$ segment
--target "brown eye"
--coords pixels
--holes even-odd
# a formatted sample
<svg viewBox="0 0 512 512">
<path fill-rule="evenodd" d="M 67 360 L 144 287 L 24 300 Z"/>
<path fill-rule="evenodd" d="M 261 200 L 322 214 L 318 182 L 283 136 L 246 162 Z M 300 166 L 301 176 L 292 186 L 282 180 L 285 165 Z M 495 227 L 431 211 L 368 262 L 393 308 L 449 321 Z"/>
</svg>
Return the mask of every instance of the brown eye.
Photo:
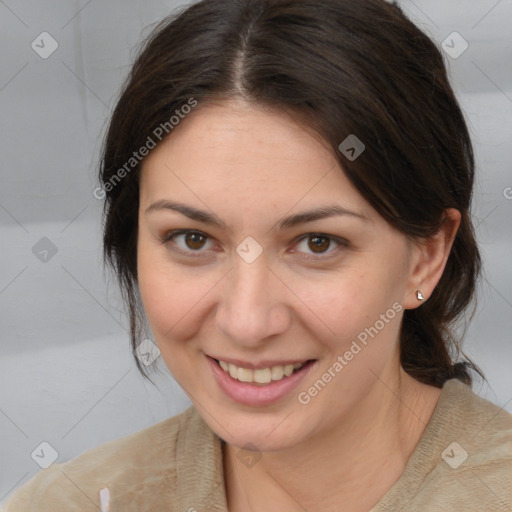
<svg viewBox="0 0 512 512">
<path fill-rule="evenodd" d="M 194 232 L 189 232 L 185 234 L 185 243 L 188 248 L 193 250 L 197 250 L 202 248 L 205 244 L 207 240 L 206 236 L 202 234 Z"/>
<path fill-rule="evenodd" d="M 207 250 L 212 248 L 213 242 L 207 234 L 198 231 L 180 230 L 175 230 L 174 232 L 168 233 L 161 238 L 162 243 L 166 245 L 171 250 L 190 256 L 202 256 L 209 252 Z"/>
<path fill-rule="evenodd" d="M 302 259 L 309 260 L 314 260 L 318 261 L 326 259 L 339 254 L 339 249 L 351 246 L 345 239 L 332 235 L 321 233 L 309 233 L 302 237 L 292 252 L 298 253 Z"/>
<path fill-rule="evenodd" d="M 313 252 L 317 253 L 321 253 L 325 252 L 329 248 L 331 241 L 328 237 L 317 235 L 313 235 L 308 238 L 308 246 Z"/>
</svg>

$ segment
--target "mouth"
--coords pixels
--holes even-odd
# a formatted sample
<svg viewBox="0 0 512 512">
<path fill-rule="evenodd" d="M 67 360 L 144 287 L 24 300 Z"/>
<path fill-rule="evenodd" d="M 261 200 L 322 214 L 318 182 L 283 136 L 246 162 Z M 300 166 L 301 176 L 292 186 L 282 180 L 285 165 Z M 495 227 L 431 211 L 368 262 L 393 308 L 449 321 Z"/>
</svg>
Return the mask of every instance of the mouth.
<svg viewBox="0 0 512 512">
<path fill-rule="evenodd" d="M 289 377 L 295 373 L 300 371 L 306 365 L 315 361 L 313 359 L 291 364 L 269 366 L 264 368 L 258 368 L 254 369 L 241 366 L 221 360 L 214 359 L 218 366 L 233 379 L 241 382 L 259 385 L 266 385 L 272 382 L 280 381 Z"/>
<path fill-rule="evenodd" d="M 216 383 L 225 396 L 239 404 L 252 407 L 262 407 L 269 406 L 290 397 L 292 393 L 306 377 L 308 373 L 314 369 L 319 361 L 315 359 L 298 361 L 283 361 L 284 365 L 274 364 L 266 366 L 272 362 L 261 362 L 257 368 L 247 368 L 221 359 L 217 359 L 210 356 L 206 356 L 207 363 L 211 370 Z M 239 364 L 243 361 L 237 361 Z"/>
</svg>

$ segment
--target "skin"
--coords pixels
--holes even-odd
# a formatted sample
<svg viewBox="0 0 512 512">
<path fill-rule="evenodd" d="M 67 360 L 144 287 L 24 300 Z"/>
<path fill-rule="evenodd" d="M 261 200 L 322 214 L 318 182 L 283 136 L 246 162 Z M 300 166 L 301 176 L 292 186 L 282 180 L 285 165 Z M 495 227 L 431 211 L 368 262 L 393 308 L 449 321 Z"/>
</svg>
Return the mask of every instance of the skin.
<svg viewBox="0 0 512 512">
<path fill-rule="evenodd" d="M 371 326 L 396 302 L 406 309 L 420 307 L 415 290 L 419 290 L 427 301 L 442 274 L 461 217 L 456 210 L 447 210 L 448 219 L 435 237 L 417 244 L 390 226 L 350 184 L 330 149 L 319 136 L 284 113 L 236 100 L 200 105 L 145 159 L 141 176 L 138 246 L 138 279 L 144 307 L 163 360 L 209 426 L 227 443 L 223 457 L 229 512 L 266 510 L 322 512 L 340 510 L 357 512 L 371 509 L 399 477 L 427 424 L 438 401 L 440 390 L 417 382 L 400 368 L 398 346 L 402 310 L 305 406 L 298 401 L 297 392 L 307 390 L 347 350 L 359 333 Z M 207 362 L 206 354 L 255 362 L 263 360 L 318 360 L 298 388 L 272 405 L 253 407 L 236 403 L 221 391 Z M 332 203 L 364 217 L 337 215 L 279 230 L 278 223 L 284 217 Z M 147 209 L 160 200 L 179 202 L 218 216 L 226 226 L 212 226 L 170 209 Z M 264 251 L 253 263 L 246 263 L 235 250 L 247 236 L 252 236 Z M 263 456 L 249 469 L 236 454 L 248 444 Z M 206 234 L 191 241 L 183 235 L 165 240 L 166 235 L 181 228 Z M 321 233 L 333 237 L 319 240 L 323 252 L 316 252 L 309 233 Z M 338 245 L 336 237 L 347 242 Z"/>
</svg>

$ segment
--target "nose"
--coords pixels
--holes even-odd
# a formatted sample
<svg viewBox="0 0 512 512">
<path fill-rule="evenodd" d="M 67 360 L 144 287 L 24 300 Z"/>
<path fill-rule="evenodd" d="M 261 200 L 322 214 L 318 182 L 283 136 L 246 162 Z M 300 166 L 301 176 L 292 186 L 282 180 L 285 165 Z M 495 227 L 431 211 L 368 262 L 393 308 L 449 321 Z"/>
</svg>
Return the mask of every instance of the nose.
<svg viewBox="0 0 512 512">
<path fill-rule="evenodd" d="M 268 266 L 264 258 L 260 258 L 251 264 L 247 263 L 240 258 L 226 277 L 220 295 L 215 317 L 216 325 L 220 332 L 235 345 L 250 348 L 255 348 L 265 343 L 268 338 L 284 333 L 290 326 L 292 315 L 290 308 L 286 301 L 288 291 L 286 287 Z"/>
</svg>

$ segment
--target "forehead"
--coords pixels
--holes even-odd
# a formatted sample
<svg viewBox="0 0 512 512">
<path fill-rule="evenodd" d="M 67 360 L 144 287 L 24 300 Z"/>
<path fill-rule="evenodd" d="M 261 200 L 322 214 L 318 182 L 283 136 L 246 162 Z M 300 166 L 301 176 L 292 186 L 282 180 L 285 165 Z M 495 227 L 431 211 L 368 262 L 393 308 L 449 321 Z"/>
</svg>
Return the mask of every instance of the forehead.
<svg viewBox="0 0 512 512">
<path fill-rule="evenodd" d="M 144 161 L 141 180 L 141 203 L 163 199 L 166 194 L 174 198 L 184 195 L 195 202 L 214 203 L 221 208 L 236 203 L 248 208 L 251 203 L 258 202 L 260 209 L 263 203 L 289 209 L 300 202 L 302 206 L 313 206 L 320 202 L 341 202 L 343 206 L 367 210 L 371 208 L 348 180 L 328 144 L 307 126 L 299 123 L 286 113 L 239 101 L 200 105 L 174 128 L 170 136 L 149 154 Z"/>
</svg>

